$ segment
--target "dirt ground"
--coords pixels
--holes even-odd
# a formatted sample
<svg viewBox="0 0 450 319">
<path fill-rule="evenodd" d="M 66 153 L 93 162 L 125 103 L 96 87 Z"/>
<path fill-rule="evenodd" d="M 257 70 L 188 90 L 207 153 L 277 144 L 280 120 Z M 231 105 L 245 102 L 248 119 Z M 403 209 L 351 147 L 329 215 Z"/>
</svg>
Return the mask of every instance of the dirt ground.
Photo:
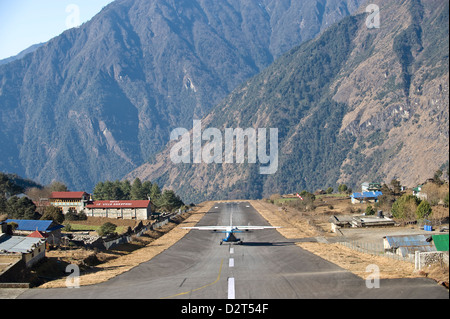
<svg viewBox="0 0 450 319">
<path fill-rule="evenodd" d="M 414 270 L 414 264 L 381 256 L 376 256 L 359 252 L 336 243 L 308 242 L 298 242 L 298 246 L 315 254 L 365 279 L 371 273 L 366 272 L 368 265 L 377 265 L 380 270 L 381 279 L 425 277 L 429 277 L 448 287 L 449 277 L 449 268 L 433 267 L 419 272 Z M 274 226 L 282 226 L 282 228 L 277 230 L 288 239 L 297 239 L 313 237 L 321 237 L 330 238 L 338 236 L 332 231 L 328 220 L 331 215 L 343 213 L 350 213 L 350 207 L 344 201 L 341 206 L 338 200 L 334 199 L 332 214 L 328 209 L 321 208 L 311 213 L 301 213 L 293 209 L 285 207 L 283 208 L 265 201 L 251 201 L 252 204 L 269 223 Z M 374 230 L 377 237 L 382 236 L 381 233 L 386 232 L 388 228 Z M 391 230 L 401 233 L 409 229 L 391 228 Z M 361 230 L 366 232 L 367 236 L 367 230 Z"/>
<path fill-rule="evenodd" d="M 115 219 L 99 217 L 87 217 L 87 220 L 79 220 L 67 223 L 71 223 L 83 225 L 93 225 L 95 226 L 102 225 L 107 222 L 110 222 L 114 224 L 119 227 L 122 226 L 128 227 L 128 226 L 132 228 L 137 225 L 140 221 L 123 219 Z M 143 221 L 143 223 L 147 223 L 151 221 Z"/>
</svg>

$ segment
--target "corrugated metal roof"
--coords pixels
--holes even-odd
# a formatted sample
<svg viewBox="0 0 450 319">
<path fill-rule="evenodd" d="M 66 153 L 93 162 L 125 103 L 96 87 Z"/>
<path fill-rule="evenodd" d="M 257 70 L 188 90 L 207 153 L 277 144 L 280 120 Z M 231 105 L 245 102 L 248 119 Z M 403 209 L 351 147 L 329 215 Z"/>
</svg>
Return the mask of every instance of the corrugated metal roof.
<svg viewBox="0 0 450 319">
<path fill-rule="evenodd" d="M 14 223 L 18 224 L 17 230 L 28 231 L 37 231 L 35 230 L 42 231 L 48 231 L 48 230 L 53 222 L 52 220 L 23 220 L 13 219 L 9 219 L 5 221 L 7 222 L 6 223 L 14 222 Z"/>
<path fill-rule="evenodd" d="M 382 195 L 383 195 L 382 192 L 377 191 L 375 192 L 371 192 L 353 193 L 352 196 L 354 198 L 376 198 Z"/>
<path fill-rule="evenodd" d="M 91 204 L 87 205 L 86 207 L 91 209 L 108 208 L 118 209 L 123 208 L 145 208 L 149 207 L 151 201 L 147 200 L 129 200 L 127 201 L 123 200 L 121 201 L 95 201 Z"/>
<path fill-rule="evenodd" d="M 83 196 L 87 196 L 89 195 L 85 192 L 52 192 L 50 199 L 76 199 L 81 200 Z"/>
<path fill-rule="evenodd" d="M 15 236 L 6 236 L 1 239 L 0 244 L 0 252 L 5 251 L 11 253 L 28 253 L 32 251 L 34 246 L 38 245 L 45 241 L 44 239 L 38 238 L 27 237 Z"/>
<path fill-rule="evenodd" d="M 433 243 L 426 241 L 431 236 L 427 235 L 403 235 L 401 236 L 386 236 L 386 241 L 389 243 L 390 247 L 397 248 L 402 252 L 402 255 L 413 254 L 417 251 L 424 252 L 428 252 L 437 251 Z"/>
</svg>

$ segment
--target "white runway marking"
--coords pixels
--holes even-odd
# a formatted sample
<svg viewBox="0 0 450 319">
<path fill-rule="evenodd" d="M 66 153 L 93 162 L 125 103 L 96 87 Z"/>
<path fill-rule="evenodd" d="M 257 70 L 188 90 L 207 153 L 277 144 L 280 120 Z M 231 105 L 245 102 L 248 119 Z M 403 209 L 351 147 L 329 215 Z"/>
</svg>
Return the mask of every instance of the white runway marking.
<svg viewBox="0 0 450 319">
<path fill-rule="evenodd" d="M 235 282 L 234 278 L 229 278 L 228 281 L 228 299 L 235 299 Z"/>
</svg>

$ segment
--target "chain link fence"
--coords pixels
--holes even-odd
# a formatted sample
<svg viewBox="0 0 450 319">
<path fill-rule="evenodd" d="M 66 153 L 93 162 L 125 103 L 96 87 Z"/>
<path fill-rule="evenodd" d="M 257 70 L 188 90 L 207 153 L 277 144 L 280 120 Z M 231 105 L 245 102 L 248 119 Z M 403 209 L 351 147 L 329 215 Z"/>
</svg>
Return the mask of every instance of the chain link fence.
<svg viewBox="0 0 450 319">
<path fill-rule="evenodd" d="M 394 249 L 385 249 L 384 242 L 383 240 L 372 241 L 356 240 L 351 240 L 347 239 L 347 240 L 339 242 L 337 243 L 359 252 L 365 253 L 377 256 L 387 257 L 395 260 L 399 260 L 408 262 L 413 263 L 415 262 L 415 258 L 414 254 L 408 254 L 406 257 L 396 253 Z"/>
</svg>

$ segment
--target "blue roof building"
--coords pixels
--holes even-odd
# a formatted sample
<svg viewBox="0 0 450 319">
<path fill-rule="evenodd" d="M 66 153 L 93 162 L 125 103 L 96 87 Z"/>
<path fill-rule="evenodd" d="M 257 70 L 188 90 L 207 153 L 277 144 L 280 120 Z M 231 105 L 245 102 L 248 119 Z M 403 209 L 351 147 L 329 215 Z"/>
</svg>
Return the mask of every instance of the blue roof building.
<svg viewBox="0 0 450 319">
<path fill-rule="evenodd" d="M 388 236 L 384 236 L 384 249 L 391 249 L 395 251 L 395 253 L 404 257 L 410 255 L 414 255 L 415 251 L 424 252 L 431 252 L 436 251 L 435 245 L 429 239 L 430 236 L 421 234 L 417 235 L 410 235 Z"/>
<path fill-rule="evenodd" d="M 53 245 L 59 245 L 61 242 L 61 230 L 64 226 L 53 222 L 52 220 L 27 220 L 9 219 L 4 222 L 8 223 L 12 222 L 17 224 L 18 226 L 14 231 L 15 234 L 24 235 L 28 235 L 36 231 L 42 232 L 48 234 L 47 243 Z"/>
<path fill-rule="evenodd" d="M 13 222 L 17 224 L 18 226 L 15 230 L 22 231 L 28 231 L 33 232 L 37 230 L 38 231 L 50 233 L 51 232 L 65 227 L 62 225 L 56 224 L 51 220 L 23 220 L 13 219 L 9 219 L 4 222 L 9 223 Z"/>
<path fill-rule="evenodd" d="M 366 192 L 358 193 L 354 193 L 351 195 L 351 199 L 353 204 L 362 203 L 369 201 L 377 202 L 379 196 L 383 195 L 382 192 L 378 191 L 375 191 L 371 192 Z"/>
</svg>

